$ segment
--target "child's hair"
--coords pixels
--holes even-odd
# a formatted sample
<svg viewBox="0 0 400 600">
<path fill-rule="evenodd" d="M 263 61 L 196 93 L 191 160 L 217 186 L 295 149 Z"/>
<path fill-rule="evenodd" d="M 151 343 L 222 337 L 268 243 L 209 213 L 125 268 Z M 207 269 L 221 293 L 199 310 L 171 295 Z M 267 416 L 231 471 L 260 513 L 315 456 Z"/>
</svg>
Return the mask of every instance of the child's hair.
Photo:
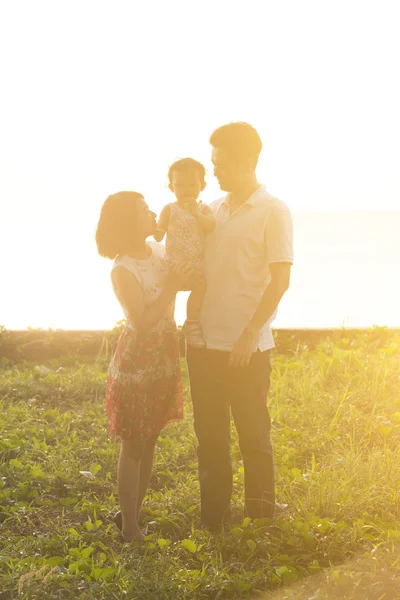
<svg viewBox="0 0 400 600">
<path fill-rule="evenodd" d="M 182 172 L 186 173 L 191 172 L 197 172 L 199 176 L 201 183 L 205 185 L 205 177 L 206 171 L 204 166 L 198 161 L 192 158 L 184 158 L 177 161 L 172 164 L 169 169 L 168 174 L 169 183 L 172 183 L 172 176 L 174 172 Z"/>
</svg>

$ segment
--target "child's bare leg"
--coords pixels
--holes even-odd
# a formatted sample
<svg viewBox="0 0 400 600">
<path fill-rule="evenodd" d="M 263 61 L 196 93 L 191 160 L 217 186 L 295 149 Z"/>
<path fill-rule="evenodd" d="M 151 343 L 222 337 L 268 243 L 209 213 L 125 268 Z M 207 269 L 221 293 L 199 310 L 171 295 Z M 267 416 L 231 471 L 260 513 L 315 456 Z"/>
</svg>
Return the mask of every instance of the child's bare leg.
<svg viewBox="0 0 400 600">
<path fill-rule="evenodd" d="M 201 348 L 205 346 L 205 342 L 203 337 L 202 330 L 200 323 L 200 316 L 206 288 L 205 281 L 201 280 L 198 284 L 192 291 L 188 299 L 187 306 L 187 318 L 185 328 L 186 343 L 191 346 Z"/>
<path fill-rule="evenodd" d="M 206 290 L 206 284 L 203 278 L 198 284 L 192 291 L 189 296 L 187 303 L 187 321 L 197 321 L 200 319 L 200 315 L 203 302 Z"/>
<path fill-rule="evenodd" d="M 143 540 L 143 535 L 140 530 L 138 524 L 138 512 L 137 508 L 139 495 L 141 459 L 137 457 L 134 446 L 131 440 L 122 440 L 121 444 L 118 468 L 118 491 L 122 517 L 122 535 L 126 541 L 139 540 Z"/>
</svg>

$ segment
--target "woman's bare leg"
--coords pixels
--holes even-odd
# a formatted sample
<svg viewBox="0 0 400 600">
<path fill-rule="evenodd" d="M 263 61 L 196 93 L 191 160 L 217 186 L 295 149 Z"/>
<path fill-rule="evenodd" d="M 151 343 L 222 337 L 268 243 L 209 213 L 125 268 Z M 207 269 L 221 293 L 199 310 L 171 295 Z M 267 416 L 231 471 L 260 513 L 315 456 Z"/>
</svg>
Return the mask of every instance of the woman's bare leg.
<svg viewBox="0 0 400 600">
<path fill-rule="evenodd" d="M 205 346 L 200 320 L 200 315 L 206 289 L 204 280 L 200 280 L 198 284 L 190 294 L 187 303 L 187 318 L 184 331 L 187 345 L 188 345 L 200 348 Z"/>
<path fill-rule="evenodd" d="M 152 470 L 154 455 L 154 451 L 155 447 L 156 439 L 152 439 L 147 442 L 144 453 L 141 460 L 140 467 L 140 475 L 139 488 L 137 502 L 137 514 L 139 515 L 143 500 L 146 494 L 148 488 Z"/>
<path fill-rule="evenodd" d="M 130 440 L 122 440 L 121 444 L 118 468 L 118 491 L 122 517 L 122 534 L 125 541 L 142 540 L 143 536 L 139 528 L 138 521 L 138 512 L 137 508 L 139 495 L 141 459 L 137 457 L 134 446 Z"/>
</svg>

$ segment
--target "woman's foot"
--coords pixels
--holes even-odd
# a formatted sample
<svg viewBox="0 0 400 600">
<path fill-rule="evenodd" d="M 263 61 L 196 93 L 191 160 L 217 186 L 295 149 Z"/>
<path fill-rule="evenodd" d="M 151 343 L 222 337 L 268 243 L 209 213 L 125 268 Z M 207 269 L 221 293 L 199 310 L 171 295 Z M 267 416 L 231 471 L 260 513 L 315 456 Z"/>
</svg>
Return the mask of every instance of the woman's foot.
<svg viewBox="0 0 400 600">
<path fill-rule="evenodd" d="M 140 530 L 139 528 L 136 528 L 132 530 L 122 530 L 122 536 L 125 542 L 130 542 L 134 541 L 141 542 L 143 541 L 145 536 L 144 535 Z"/>
<path fill-rule="evenodd" d="M 114 516 L 114 522 L 118 528 L 121 532 L 121 534 L 123 529 L 122 522 L 122 515 L 121 511 L 118 511 Z M 140 530 L 138 527 L 138 530 L 142 536 L 141 540 L 142 539 L 147 535 L 148 531 L 148 526 L 146 526 Z M 125 535 L 123 534 L 124 539 L 125 539 Z"/>
</svg>

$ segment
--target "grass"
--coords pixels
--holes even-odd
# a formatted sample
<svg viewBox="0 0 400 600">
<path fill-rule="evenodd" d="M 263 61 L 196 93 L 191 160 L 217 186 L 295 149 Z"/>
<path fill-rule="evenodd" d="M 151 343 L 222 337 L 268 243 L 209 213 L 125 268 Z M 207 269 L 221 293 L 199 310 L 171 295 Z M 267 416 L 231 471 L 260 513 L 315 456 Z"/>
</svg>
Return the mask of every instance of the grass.
<svg viewBox="0 0 400 600">
<path fill-rule="evenodd" d="M 215 599 L 257 597 L 266 600 L 351 598 L 385 600 L 400 598 L 399 505 L 400 475 L 400 334 L 379 328 L 334 340 L 328 338 L 309 349 L 305 343 L 274 356 L 270 402 L 276 463 L 278 512 L 274 522 L 242 520 L 243 469 L 235 435 L 232 450 L 235 469 L 233 503 L 234 522 L 217 535 L 198 529 L 199 501 L 195 443 L 186 374 L 186 419 L 165 429 L 158 443 L 155 467 L 143 514 L 153 524 L 143 546 L 122 544 L 111 518 L 117 508 L 116 485 L 118 443 L 107 436 L 103 397 L 108 358 L 87 362 L 72 355 L 39 364 L 3 360 L 0 379 L 0 599 L 174 599 Z"/>
</svg>

